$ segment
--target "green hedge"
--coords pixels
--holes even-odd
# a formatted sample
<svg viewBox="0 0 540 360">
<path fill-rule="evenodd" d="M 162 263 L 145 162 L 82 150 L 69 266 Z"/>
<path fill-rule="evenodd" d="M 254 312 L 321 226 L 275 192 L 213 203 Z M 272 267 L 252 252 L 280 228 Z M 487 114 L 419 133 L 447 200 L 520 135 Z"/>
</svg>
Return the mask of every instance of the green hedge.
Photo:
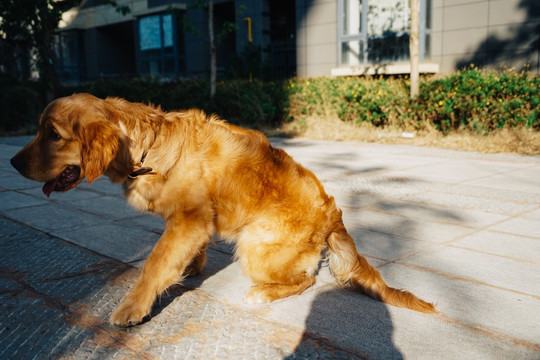
<svg viewBox="0 0 540 360">
<path fill-rule="evenodd" d="M 439 129 L 445 132 L 464 127 L 477 132 L 488 132 L 495 129 L 501 129 L 505 127 L 525 127 L 540 130 L 540 78 L 532 76 L 526 72 L 516 73 L 510 71 L 502 72 L 483 72 L 476 69 L 470 69 L 444 78 L 424 83 L 421 89 L 419 104 L 423 122 L 429 120 Z"/>
<path fill-rule="evenodd" d="M 166 110 L 201 108 L 210 113 L 216 113 L 230 122 L 254 128 L 276 128 L 285 121 L 301 119 L 306 116 L 337 117 L 344 121 L 359 124 L 365 121 L 376 126 L 418 130 L 434 128 L 444 133 L 464 129 L 484 135 L 496 129 L 519 127 L 540 130 L 540 79 L 526 72 L 516 73 L 512 71 L 494 72 L 470 68 L 444 77 L 422 78 L 419 98 L 413 102 L 409 98 L 409 80 L 405 78 L 368 77 L 292 79 L 281 81 L 270 81 L 226 80 L 218 83 L 216 97 L 209 101 L 209 82 L 199 80 L 191 80 L 169 83 L 134 78 L 96 81 L 79 86 L 63 89 L 65 96 L 74 92 L 89 92 L 99 97 L 118 96 L 133 101 L 160 105 Z M 37 124 L 37 118 L 46 103 L 44 92 L 38 84 L 17 82 L 4 76 L 0 76 L 1 96 L 0 128 L 4 133 L 28 128 L 29 124 Z"/>
<path fill-rule="evenodd" d="M 0 133 L 29 133 L 34 132 L 37 128 L 38 118 L 41 112 L 46 105 L 45 89 L 40 84 L 33 82 L 19 82 L 4 74 L 0 74 L 0 109 Z"/>
<path fill-rule="evenodd" d="M 526 72 L 516 73 L 512 71 L 498 72 L 486 72 L 472 68 L 440 78 L 425 78 L 421 81 L 419 98 L 413 102 L 409 98 L 409 82 L 407 78 L 319 78 L 296 81 L 289 81 L 291 103 L 295 105 L 291 110 L 295 116 L 317 115 L 324 116 L 333 111 L 341 120 L 355 123 L 368 122 L 376 126 L 390 126 L 420 130 L 430 126 L 445 133 L 464 128 L 481 134 L 506 127 L 522 127 L 540 130 L 540 79 Z"/>
<path fill-rule="evenodd" d="M 149 103 L 160 106 L 167 111 L 192 108 L 200 108 L 209 113 L 215 113 L 231 122 L 255 128 L 265 128 L 278 126 L 286 115 L 288 98 L 281 82 L 271 82 L 236 80 L 228 80 L 217 83 L 216 95 L 211 102 L 209 96 L 210 86 L 208 81 L 192 80 L 173 83 L 161 83 L 151 80 L 143 80 L 136 78 L 103 81 L 96 81 L 77 87 L 65 89 L 65 95 L 77 92 L 87 92 L 101 98 L 109 96 L 116 96 L 124 98 L 130 101 Z"/>
</svg>

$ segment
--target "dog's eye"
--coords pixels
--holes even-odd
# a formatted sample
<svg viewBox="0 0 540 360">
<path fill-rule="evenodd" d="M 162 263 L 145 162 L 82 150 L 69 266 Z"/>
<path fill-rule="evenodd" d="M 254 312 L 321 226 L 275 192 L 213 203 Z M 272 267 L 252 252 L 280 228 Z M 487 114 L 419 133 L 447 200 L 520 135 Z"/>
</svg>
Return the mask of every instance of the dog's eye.
<svg viewBox="0 0 540 360">
<path fill-rule="evenodd" d="M 58 141 L 61 140 L 61 136 L 57 133 L 55 129 L 51 127 L 49 130 L 49 138 L 54 141 Z"/>
</svg>

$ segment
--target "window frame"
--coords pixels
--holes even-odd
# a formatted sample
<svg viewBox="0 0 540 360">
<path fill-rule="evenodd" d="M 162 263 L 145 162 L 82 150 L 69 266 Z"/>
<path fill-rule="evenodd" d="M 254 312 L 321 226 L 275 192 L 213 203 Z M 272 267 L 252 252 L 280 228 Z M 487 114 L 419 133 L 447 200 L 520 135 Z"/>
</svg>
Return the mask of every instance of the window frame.
<svg viewBox="0 0 540 360">
<path fill-rule="evenodd" d="M 76 83 L 86 79 L 86 68 L 83 32 L 77 29 L 75 30 L 69 30 L 59 31 L 52 34 L 52 39 L 51 43 L 53 58 L 53 63 L 54 69 L 62 83 Z M 66 56 L 66 49 L 69 53 L 69 62 Z"/>
<path fill-rule="evenodd" d="M 368 34 L 368 10 L 369 2 L 374 0 L 360 0 L 362 8 L 361 16 L 361 28 L 359 33 L 355 34 L 344 35 L 344 0 L 338 0 L 337 19 L 338 36 L 337 47 L 337 61 L 339 67 L 354 66 L 363 66 L 381 64 L 381 62 L 370 62 L 369 57 L 369 42 L 370 38 Z M 427 8 L 432 6 L 431 0 L 420 0 L 419 44 L 420 63 L 431 56 L 426 50 L 430 48 L 429 44 L 425 43 L 431 40 L 431 29 L 427 27 Z M 342 55 L 344 44 L 353 41 L 358 41 L 362 49 L 362 56 L 358 63 L 354 65 L 344 64 Z M 401 33 L 409 35 L 410 31 L 405 31 Z M 391 61 L 388 63 L 396 63 Z M 371 37 L 374 39 L 377 37 Z"/>
<path fill-rule="evenodd" d="M 137 70 L 140 75 L 154 77 L 177 77 L 185 75 L 185 52 L 184 41 L 179 41 L 181 36 L 183 37 L 183 32 L 179 30 L 179 26 L 177 16 L 169 12 L 159 12 L 138 17 L 135 23 L 136 31 Z M 160 44 L 159 48 L 141 50 L 141 20 L 152 17 L 159 17 Z M 164 46 L 165 37 L 164 24 L 164 16 L 171 16 L 172 52 L 166 52 L 171 46 Z M 145 62 L 150 62 L 157 61 L 160 67 L 156 74 L 143 70 Z M 165 71 L 165 62 L 172 60 L 174 65 L 173 71 Z M 158 50 L 159 54 L 145 54 L 145 50 Z"/>
</svg>

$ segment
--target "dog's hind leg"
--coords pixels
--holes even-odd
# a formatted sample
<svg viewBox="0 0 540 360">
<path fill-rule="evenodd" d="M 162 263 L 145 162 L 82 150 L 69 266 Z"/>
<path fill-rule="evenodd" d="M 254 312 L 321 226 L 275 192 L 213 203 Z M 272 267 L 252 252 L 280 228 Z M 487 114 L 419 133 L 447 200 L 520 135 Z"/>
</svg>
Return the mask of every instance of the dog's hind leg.
<svg viewBox="0 0 540 360">
<path fill-rule="evenodd" d="M 199 251 L 210 241 L 210 235 L 213 230 L 211 214 L 200 209 L 187 212 L 181 212 L 172 219 L 168 219 L 165 231 L 157 243 L 146 261 L 139 281 L 133 290 L 111 316 L 111 323 L 115 325 L 124 326 L 134 325 L 141 322 L 145 316 L 149 314 L 153 303 L 157 296 L 170 286 L 180 281 L 183 273 L 195 257 L 199 256 L 198 261 L 202 259 Z"/>
<path fill-rule="evenodd" d="M 259 227 L 248 230 L 247 235 L 248 239 L 241 240 L 236 251 L 244 271 L 251 278 L 255 285 L 246 292 L 244 299 L 245 303 L 265 303 L 293 295 L 300 294 L 306 289 L 315 283 L 315 274 L 318 268 L 324 243 L 316 239 L 308 232 L 302 234 L 301 230 L 296 234 L 285 229 L 279 234 L 276 227 L 268 228 Z"/>
<path fill-rule="evenodd" d="M 315 276 L 304 274 L 303 276 L 299 276 L 293 281 L 287 284 L 265 284 L 252 286 L 246 293 L 244 297 L 244 301 L 249 304 L 270 302 L 290 296 L 301 294 L 306 289 L 315 283 Z"/>
</svg>

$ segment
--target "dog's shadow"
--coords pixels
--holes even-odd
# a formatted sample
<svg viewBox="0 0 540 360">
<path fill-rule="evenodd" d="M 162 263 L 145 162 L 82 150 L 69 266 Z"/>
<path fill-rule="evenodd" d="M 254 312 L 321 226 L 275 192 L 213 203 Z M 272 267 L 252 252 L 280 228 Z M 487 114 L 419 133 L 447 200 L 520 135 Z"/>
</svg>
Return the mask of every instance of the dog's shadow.
<svg viewBox="0 0 540 360">
<path fill-rule="evenodd" d="M 284 358 L 288 360 L 303 358 L 361 359 L 403 359 L 403 355 L 394 343 L 394 326 L 387 305 L 383 303 L 351 291 L 345 291 L 341 289 L 332 289 L 318 294 L 312 303 L 310 312 L 305 321 L 304 332 L 292 354 Z"/>
</svg>

